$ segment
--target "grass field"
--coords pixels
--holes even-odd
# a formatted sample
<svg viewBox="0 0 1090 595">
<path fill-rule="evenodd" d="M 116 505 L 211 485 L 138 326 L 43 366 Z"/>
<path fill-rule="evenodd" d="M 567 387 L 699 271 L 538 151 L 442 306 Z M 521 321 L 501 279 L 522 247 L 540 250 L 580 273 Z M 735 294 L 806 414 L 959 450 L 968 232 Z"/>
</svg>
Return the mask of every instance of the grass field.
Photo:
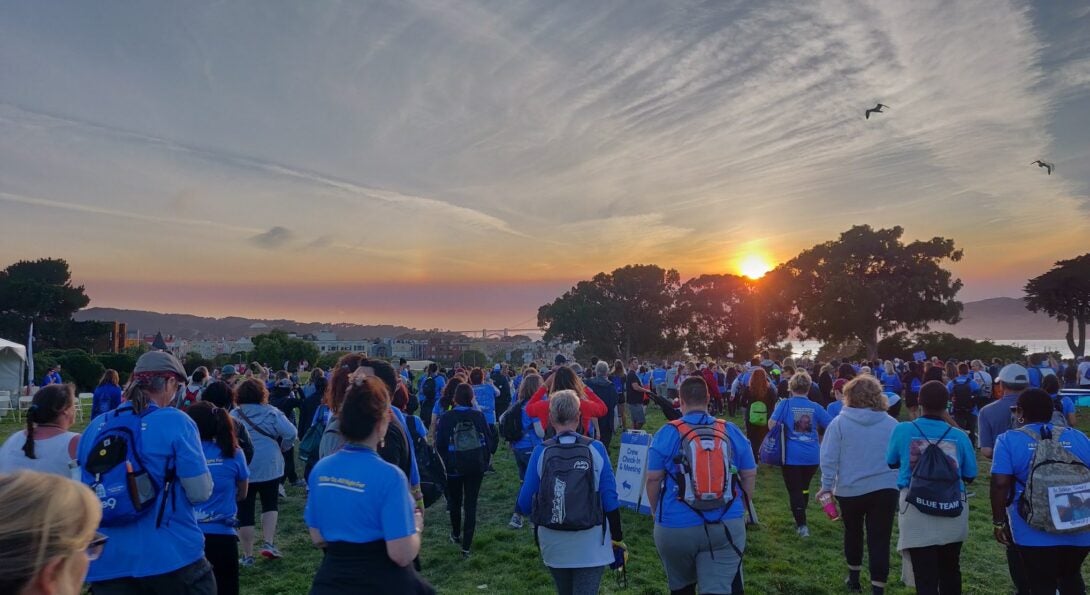
<svg viewBox="0 0 1090 595">
<path fill-rule="evenodd" d="M 518 486 L 517 471 L 510 453 L 500 449 L 495 462 L 497 473 L 486 477 L 481 496 L 477 531 L 470 560 L 462 561 L 459 547 L 448 542 L 449 523 L 441 501 L 427 511 L 422 558 L 424 576 L 442 593 L 553 593 L 551 579 L 534 544 L 532 529 L 512 530 L 507 527 Z M 846 570 L 842 552 L 842 530 L 839 523 L 828 521 L 815 503 L 810 506 L 811 539 L 797 538 L 778 469 L 760 467 L 755 499 L 762 525 L 749 531 L 744 563 L 745 581 L 748 593 L 817 594 L 842 592 Z M 307 592 L 321 553 L 311 546 L 302 518 L 304 490 L 289 487 L 288 498 L 281 502 L 278 544 L 286 557 L 276 561 L 258 560 L 255 567 L 242 570 L 242 593 L 256 595 L 299 595 Z M 965 593 L 993 594 L 1012 591 L 1002 548 L 993 541 L 987 499 L 988 461 L 980 460 L 982 474 L 973 488 L 978 494 L 970 500 L 970 537 L 961 554 Z M 609 571 L 602 582 L 602 593 L 667 594 L 665 576 L 651 537 L 652 519 L 627 510 L 622 513 L 626 541 L 630 548 L 627 589 L 620 589 Z M 900 584 L 900 556 L 894 553 L 888 593 L 899 594 L 914 592 Z M 653 430 L 664 422 L 660 412 L 648 409 L 648 429 Z M 0 436 L 6 437 L 18 426 L 6 418 L 0 426 Z M 1079 422 L 1084 431 L 1090 424 Z M 864 569 L 863 584 L 869 580 Z"/>
</svg>

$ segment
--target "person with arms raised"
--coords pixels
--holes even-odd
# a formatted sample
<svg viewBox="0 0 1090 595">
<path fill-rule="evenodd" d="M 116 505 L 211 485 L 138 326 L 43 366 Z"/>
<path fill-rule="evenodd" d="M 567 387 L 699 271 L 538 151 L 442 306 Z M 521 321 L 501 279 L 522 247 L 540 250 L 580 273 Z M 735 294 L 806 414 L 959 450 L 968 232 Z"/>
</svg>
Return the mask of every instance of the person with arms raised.
<svg viewBox="0 0 1090 595">
<path fill-rule="evenodd" d="M 312 470 L 311 491 L 305 507 L 304 518 L 313 543 L 323 550 L 323 557 L 312 583 L 310 595 L 346 595 L 364 593 L 430 594 L 435 592 L 416 572 L 412 565 L 419 553 L 424 519 L 411 494 L 406 476 L 399 467 L 385 461 L 377 452 L 379 444 L 387 434 L 387 425 L 397 422 L 392 419 L 389 391 L 382 380 L 357 372 L 346 378 L 348 386 L 338 405 L 339 432 L 345 443 L 332 454 L 321 459 Z"/>
<path fill-rule="evenodd" d="M 707 413 L 709 394 L 707 384 L 702 378 L 692 377 L 683 382 L 679 389 L 682 417 L 657 431 L 648 450 L 646 489 L 654 521 L 654 541 L 667 575 L 668 587 L 672 595 L 729 594 L 742 592 L 742 560 L 746 545 L 745 516 L 748 502 L 753 497 L 756 478 L 756 464 L 752 449 L 741 430 L 734 425 L 714 418 Z M 716 446 L 710 450 L 698 448 L 705 438 Z M 697 489 L 706 494 L 700 498 L 693 497 Z"/>
<path fill-rule="evenodd" d="M 607 406 L 600 398 L 583 383 L 578 374 L 566 365 L 562 365 L 546 380 L 543 386 L 536 391 L 526 406 L 526 410 L 529 415 L 542 421 L 543 425 L 547 425 L 549 410 L 547 395 L 560 390 L 573 390 L 578 395 L 583 395 L 580 399 L 580 409 L 583 426 L 580 431 L 585 435 L 591 435 L 591 425 L 593 420 L 607 413 Z"/>
<path fill-rule="evenodd" d="M 212 567 L 204 556 L 204 536 L 197 523 L 194 506 L 211 497 L 213 485 L 195 422 L 183 412 L 169 405 L 186 378 L 184 368 L 174 356 L 165 352 L 149 352 L 138 358 L 121 406 L 92 420 L 79 442 L 78 457 L 84 483 L 89 484 L 104 506 L 100 531 L 111 539 L 101 557 L 91 563 L 88 578 L 95 595 L 132 595 L 150 593 L 169 595 L 211 595 L 216 589 Z"/>
</svg>

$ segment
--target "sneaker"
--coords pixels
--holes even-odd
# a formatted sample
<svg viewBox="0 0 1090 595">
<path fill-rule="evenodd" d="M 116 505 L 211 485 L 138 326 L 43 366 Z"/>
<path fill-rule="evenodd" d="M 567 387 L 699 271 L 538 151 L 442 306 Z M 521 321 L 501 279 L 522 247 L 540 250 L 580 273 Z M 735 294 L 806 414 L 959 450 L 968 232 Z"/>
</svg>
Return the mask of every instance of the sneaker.
<svg viewBox="0 0 1090 595">
<path fill-rule="evenodd" d="M 452 544 L 460 544 L 460 536 L 459 536 L 452 533 L 450 534 L 449 535 L 449 539 Z"/>
<path fill-rule="evenodd" d="M 523 529 L 523 519 L 521 515 L 515 512 L 512 516 L 508 526 L 512 529 Z"/>
<path fill-rule="evenodd" d="M 301 479 L 291 483 L 291 486 L 297 488 L 306 487 L 307 485 L 305 481 Z"/>
<path fill-rule="evenodd" d="M 468 550 L 464 550 L 463 548 L 462 552 L 462 556 L 463 560 L 468 560 L 470 557 L 470 551 Z"/>
<path fill-rule="evenodd" d="M 286 491 L 283 484 L 278 485 L 278 496 L 282 498 L 287 497 Z"/>
<path fill-rule="evenodd" d="M 846 589 L 850 593 L 862 593 L 862 585 L 858 582 L 852 582 L 850 577 L 845 580 Z"/>
<path fill-rule="evenodd" d="M 810 533 L 807 525 L 802 525 L 797 528 L 798 535 L 802 538 L 810 538 Z"/>
<path fill-rule="evenodd" d="M 260 552 L 261 556 L 268 559 L 279 559 L 283 557 L 281 552 L 271 543 L 265 542 Z"/>
<path fill-rule="evenodd" d="M 253 567 L 255 563 L 255 560 L 253 556 L 244 556 L 239 560 L 240 567 Z"/>
</svg>

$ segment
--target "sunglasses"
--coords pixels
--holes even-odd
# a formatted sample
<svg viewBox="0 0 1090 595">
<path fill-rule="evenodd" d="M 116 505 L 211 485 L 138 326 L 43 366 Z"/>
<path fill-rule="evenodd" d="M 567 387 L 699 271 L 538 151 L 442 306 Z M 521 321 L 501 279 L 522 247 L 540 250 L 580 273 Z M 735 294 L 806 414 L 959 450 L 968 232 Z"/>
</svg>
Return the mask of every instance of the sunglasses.
<svg viewBox="0 0 1090 595">
<path fill-rule="evenodd" d="M 97 560 L 101 555 L 104 549 L 104 547 L 109 538 L 108 536 L 96 532 L 94 537 L 87 547 L 86 550 L 87 557 L 91 561 Z"/>
</svg>

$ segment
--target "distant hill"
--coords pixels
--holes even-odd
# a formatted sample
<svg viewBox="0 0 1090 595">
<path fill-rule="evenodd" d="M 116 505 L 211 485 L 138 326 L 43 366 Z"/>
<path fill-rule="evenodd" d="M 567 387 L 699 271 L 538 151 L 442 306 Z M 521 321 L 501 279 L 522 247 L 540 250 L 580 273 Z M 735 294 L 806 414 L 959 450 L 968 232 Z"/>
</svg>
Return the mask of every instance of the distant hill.
<svg viewBox="0 0 1090 595">
<path fill-rule="evenodd" d="M 379 338 L 394 338 L 417 330 L 408 327 L 389 325 L 360 325 L 343 323 L 333 324 L 313 322 L 305 323 L 289 320 L 250 319 L 239 317 L 213 318 L 182 314 L 166 314 L 146 311 L 93 307 L 77 312 L 74 317 L 77 321 L 94 320 L 124 322 L 130 332 L 139 331 L 143 334 L 153 334 L 159 330 L 165 335 L 172 335 L 187 339 L 217 339 L 225 337 L 236 337 L 251 336 L 276 328 L 301 334 L 322 331 L 331 331 L 336 333 L 339 339 L 352 340 Z"/>
<path fill-rule="evenodd" d="M 961 321 L 957 325 L 932 324 L 932 330 L 948 332 L 961 336 L 975 339 L 1018 340 L 1036 340 L 1063 339 L 1066 332 L 1066 324 L 1060 323 L 1044 314 L 1029 312 L 1021 299 L 1001 297 L 965 303 Z"/>
</svg>

